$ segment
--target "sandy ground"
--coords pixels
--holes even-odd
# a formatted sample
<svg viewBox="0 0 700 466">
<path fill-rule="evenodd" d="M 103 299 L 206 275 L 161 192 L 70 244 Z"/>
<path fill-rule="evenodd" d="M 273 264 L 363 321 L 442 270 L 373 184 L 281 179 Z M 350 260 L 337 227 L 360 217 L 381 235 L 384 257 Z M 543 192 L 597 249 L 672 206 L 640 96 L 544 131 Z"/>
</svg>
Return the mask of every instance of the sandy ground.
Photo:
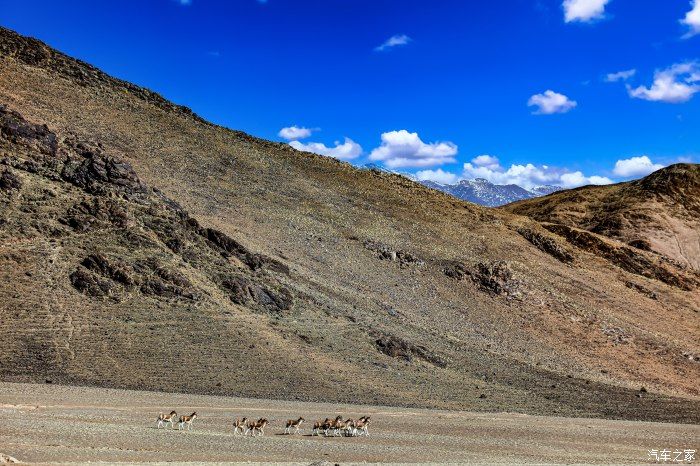
<svg viewBox="0 0 700 466">
<path fill-rule="evenodd" d="M 28 462 L 230 462 L 286 462 L 309 463 L 323 461 L 343 463 L 374 462 L 545 463 L 648 463 L 648 449 L 698 449 L 700 445 L 700 426 L 673 424 L 531 416 L 506 413 L 493 414 L 294 402 L 46 385 L 0 383 L 0 453 Z M 354 417 L 369 413 L 373 421 L 369 437 L 341 438 L 311 437 L 309 425 L 298 435 L 282 435 L 285 419 L 302 416 L 310 420 L 338 414 Z M 189 432 L 156 429 L 156 414 L 173 409 L 184 414 L 196 410 L 200 417 Z M 264 437 L 233 437 L 231 424 L 235 416 L 268 417 L 271 421 Z"/>
</svg>

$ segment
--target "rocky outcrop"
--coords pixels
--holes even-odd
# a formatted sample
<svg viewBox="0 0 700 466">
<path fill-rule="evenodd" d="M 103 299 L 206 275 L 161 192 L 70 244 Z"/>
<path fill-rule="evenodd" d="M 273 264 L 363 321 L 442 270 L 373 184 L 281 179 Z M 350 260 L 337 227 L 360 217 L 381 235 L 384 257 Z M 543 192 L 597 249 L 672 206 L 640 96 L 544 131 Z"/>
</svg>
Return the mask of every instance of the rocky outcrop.
<svg viewBox="0 0 700 466">
<path fill-rule="evenodd" d="M 540 250 L 554 257 L 560 261 L 566 263 L 571 263 L 574 259 L 573 254 L 566 248 L 557 242 L 554 238 L 545 235 L 532 229 L 524 227 L 519 227 L 517 232 Z"/>
<path fill-rule="evenodd" d="M 626 245 L 617 244 L 587 231 L 558 224 L 546 224 L 542 225 L 550 231 L 559 235 L 575 246 L 587 252 L 603 257 L 618 267 L 628 272 L 661 281 L 667 284 L 683 290 L 692 290 L 700 286 L 700 281 L 694 272 L 690 270 L 684 271 L 669 261 L 663 261 L 656 256 Z"/>
<path fill-rule="evenodd" d="M 407 267 L 415 266 L 419 267 L 424 265 L 424 261 L 412 254 L 405 251 L 395 249 L 388 245 L 372 240 L 366 240 L 364 243 L 364 247 L 368 250 L 374 252 L 379 259 L 398 263 L 400 267 L 404 268 Z"/>
<path fill-rule="evenodd" d="M 443 266 L 443 273 L 447 276 L 455 280 L 461 280 L 468 278 L 478 286 L 482 290 L 495 295 L 502 295 L 512 298 L 517 298 L 521 296 L 520 281 L 516 280 L 509 262 L 500 260 L 502 261 L 480 262 L 470 267 L 459 261 L 447 261 Z"/>
<path fill-rule="evenodd" d="M 18 191 L 22 188 L 22 183 L 19 177 L 12 171 L 8 169 L 4 169 L 0 174 L 0 191 L 3 191 L 9 193 L 13 191 Z"/>
<path fill-rule="evenodd" d="M 382 334 L 375 341 L 375 345 L 380 352 L 394 358 L 399 358 L 411 363 L 415 357 L 438 367 L 443 368 L 447 367 L 447 363 L 444 359 L 429 351 L 426 347 L 408 342 L 400 338 L 390 335 Z"/>
<path fill-rule="evenodd" d="M 102 145 L 80 140 L 72 135 L 60 139 L 45 126 L 28 122 L 18 113 L 0 105 L 0 142 L 24 149 L 0 160 L 7 167 L 0 172 L 0 190 L 14 192 L 23 186 L 16 171 L 39 177 L 54 186 L 42 195 L 49 204 L 65 184 L 79 188 L 76 193 L 74 188 L 67 208 L 60 202 L 57 207 L 61 213 L 27 221 L 19 226 L 24 229 L 34 228 L 58 237 L 99 234 L 91 248 L 93 252 L 86 254 L 68 277 L 73 288 L 91 298 L 108 298 L 119 301 L 134 293 L 155 298 L 197 300 L 204 294 L 177 268 L 187 263 L 202 270 L 229 295 L 234 303 L 277 313 L 290 309 L 293 303 L 292 293 L 279 283 L 268 272 L 289 275 L 289 269 L 277 260 L 250 251 L 239 242 L 219 230 L 203 227 L 178 204 L 142 182 L 130 164 L 109 154 Z M 105 252 L 115 248 L 115 242 L 129 247 L 119 255 Z M 37 213 L 36 205 L 26 205 L 21 208 L 28 213 Z M 225 259 L 236 257 L 244 266 L 244 270 Z M 221 274 L 230 278 L 220 281 Z"/>
</svg>

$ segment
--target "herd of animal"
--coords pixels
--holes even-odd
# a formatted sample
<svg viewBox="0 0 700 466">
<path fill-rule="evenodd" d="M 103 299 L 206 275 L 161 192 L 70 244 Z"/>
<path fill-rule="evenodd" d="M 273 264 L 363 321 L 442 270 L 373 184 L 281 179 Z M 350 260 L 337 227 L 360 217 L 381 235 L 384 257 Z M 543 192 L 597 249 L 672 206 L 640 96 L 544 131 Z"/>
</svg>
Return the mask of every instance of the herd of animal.
<svg viewBox="0 0 700 466">
<path fill-rule="evenodd" d="M 316 421 L 311 432 L 312 436 L 357 436 L 369 436 L 370 416 L 364 416 L 357 419 L 346 418 L 345 421 L 340 415 L 333 419 L 329 418 Z M 256 420 L 245 417 L 236 419 L 233 423 L 233 434 L 245 436 L 249 434 L 254 437 L 264 435 L 264 429 L 269 423 L 268 418 L 260 418 Z M 197 415 L 196 411 L 189 415 L 179 415 L 173 410 L 169 414 L 161 413 L 157 419 L 157 429 L 164 428 L 169 424 L 171 428 L 175 428 L 176 422 L 178 430 L 191 430 L 192 424 Z M 299 432 L 302 424 L 307 421 L 302 417 L 291 419 L 286 421 L 284 434 L 291 435 Z"/>
</svg>

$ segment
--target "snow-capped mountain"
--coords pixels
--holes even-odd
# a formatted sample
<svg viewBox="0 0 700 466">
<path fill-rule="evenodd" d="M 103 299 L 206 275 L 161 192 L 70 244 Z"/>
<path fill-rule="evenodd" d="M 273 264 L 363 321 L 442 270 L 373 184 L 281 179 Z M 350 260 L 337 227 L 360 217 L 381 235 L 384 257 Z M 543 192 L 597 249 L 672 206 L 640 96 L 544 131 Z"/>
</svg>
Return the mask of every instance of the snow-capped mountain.
<svg viewBox="0 0 700 466">
<path fill-rule="evenodd" d="M 537 197 L 545 195 L 561 190 L 563 188 L 556 186 L 548 185 L 536 187 L 531 190 L 527 190 L 520 186 L 514 184 L 504 185 L 497 185 L 490 182 L 485 179 L 478 178 L 473 180 L 462 180 L 456 184 L 442 184 L 430 181 L 421 181 L 425 185 L 452 195 L 460 199 L 491 207 L 501 206 L 515 201 Z"/>
<path fill-rule="evenodd" d="M 516 184 L 502 185 L 494 184 L 483 178 L 478 178 L 471 180 L 462 180 L 455 184 L 443 184 L 428 180 L 419 180 L 413 174 L 387 169 L 372 162 L 360 167 L 369 170 L 374 170 L 387 173 L 399 174 L 424 185 L 447 193 L 463 200 L 490 207 L 496 207 L 520 200 L 533 198 L 547 195 L 564 189 L 555 185 L 545 185 L 534 187 L 530 191 Z"/>
</svg>

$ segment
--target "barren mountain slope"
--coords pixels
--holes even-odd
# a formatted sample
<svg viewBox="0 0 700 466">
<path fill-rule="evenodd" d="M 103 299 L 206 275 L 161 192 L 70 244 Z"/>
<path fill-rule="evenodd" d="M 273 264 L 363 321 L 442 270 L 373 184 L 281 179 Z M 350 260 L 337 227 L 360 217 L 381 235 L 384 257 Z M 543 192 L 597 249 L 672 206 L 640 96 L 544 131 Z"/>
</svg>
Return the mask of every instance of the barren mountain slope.
<svg viewBox="0 0 700 466">
<path fill-rule="evenodd" d="M 684 266 L 700 271 L 700 164 L 676 164 L 657 171 L 640 180 L 608 186 L 588 186 L 568 191 L 559 192 L 542 198 L 520 201 L 505 207 L 508 211 L 528 216 L 537 220 L 579 228 L 618 240 L 645 251 L 652 251 L 675 261 Z"/>
<path fill-rule="evenodd" d="M 0 330 L 6 335 L 0 353 L 0 373 L 5 380 L 41 381 L 222 394 L 575 415 L 694 421 L 700 420 L 697 379 L 700 374 L 699 279 L 695 272 L 659 259 L 657 255 L 604 240 L 610 254 L 600 257 L 570 244 L 530 219 L 462 202 L 396 175 L 356 170 L 349 165 L 215 126 L 145 90 L 109 77 L 42 44 L 0 28 L 0 103 L 6 106 L 0 119 Z"/>
</svg>

